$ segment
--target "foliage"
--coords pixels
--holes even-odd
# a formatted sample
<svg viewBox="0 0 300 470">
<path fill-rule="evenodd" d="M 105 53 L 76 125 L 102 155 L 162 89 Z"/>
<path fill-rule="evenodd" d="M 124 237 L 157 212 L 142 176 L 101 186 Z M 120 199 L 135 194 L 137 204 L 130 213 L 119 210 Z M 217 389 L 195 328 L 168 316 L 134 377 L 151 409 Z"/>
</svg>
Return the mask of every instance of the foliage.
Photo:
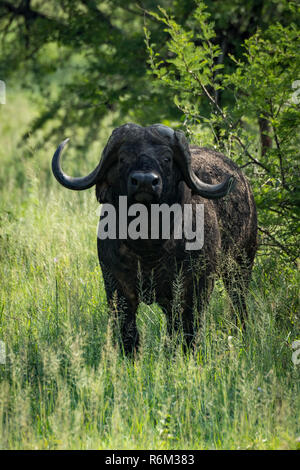
<svg viewBox="0 0 300 470">
<path fill-rule="evenodd" d="M 109 114 L 120 120 L 135 110 L 141 123 L 146 120 L 147 113 L 142 114 L 141 109 L 146 105 L 153 118 L 161 119 L 163 97 L 158 101 L 149 84 L 146 75 L 146 52 L 144 46 L 143 29 L 144 13 L 133 1 L 126 2 L 107 0 L 100 2 L 93 0 L 83 0 L 75 3 L 70 0 L 43 2 L 36 0 L 14 2 L 0 1 L 0 26 L 2 23 L 2 53 L 0 69 L 0 75 L 8 84 L 19 79 L 18 75 L 22 74 L 23 87 L 32 90 L 39 95 L 41 111 L 30 127 L 31 134 L 42 128 L 45 130 L 43 138 L 47 140 L 53 135 L 56 139 L 77 128 L 84 128 L 86 132 L 85 141 L 91 142 L 97 138 L 103 119 Z M 147 0 L 147 8 L 155 8 L 155 1 Z M 46 125 L 51 121 L 51 127 Z"/>
<path fill-rule="evenodd" d="M 48 141 L 53 135 L 55 142 L 72 131 L 79 146 L 95 140 L 108 115 L 113 115 L 114 125 L 127 120 L 136 121 L 143 125 L 158 122 L 172 123 L 181 117 L 173 102 L 172 91 L 155 85 L 147 74 L 147 55 L 144 45 L 143 24 L 151 24 L 152 37 L 160 50 L 165 50 L 165 37 L 157 20 L 147 12 L 158 9 L 155 0 L 105 0 L 100 2 L 96 0 L 52 0 L 45 3 L 41 0 L 0 0 L 0 26 L 1 42 L 0 77 L 7 82 L 8 88 L 21 81 L 22 87 L 34 91 L 34 99 L 39 101 L 40 112 L 30 127 L 30 135 L 40 129 L 44 129 L 42 141 Z M 229 0 L 215 1 L 207 0 L 208 9 L 216 20 L 215 29 L 218 41 L 221 45 L 226 64 L 228 53 L 234 53 L 236 57 L 241 57 L 241 44 L 259 26 L 264 29 L 274 18 L 279 18 L 285 24 L 289 24 L 293 16 L 282 0 Z M 193 12 L 196 7 L 195 0 L 162 0 L 158 3 L 173 14 L 181 26 L 194 24 Z M 79 127 L 85 129 L 85 138 L 78 131 Z"/>
<path fill-rule="evenodd" d="M 32 157 L 26 158 L 13 136 L 23 131 L 37 111 L 32 108 L 31 95 L 21 92 L 8 95 L 7 105 L 0 107 L 0 137 L 2 144 L 0 151 L 0 339 L 6 346 L 6 364 L 0 364 L 0 449 L 274 449 L 295 449 L 299 447 L 299 366 L 292 362 L 292 343 L 300 337 L 298 286 L 300 273 L 276 259 L 258 257 L 248 300 L 249 317 L 246 333 L 242 334 L 233 321 L 229 302 L 221 283 L 217 285 L 199 336 L 195 353 L 183 354 L 180 343 L 173 343 L 166 335 L 165 318 L 157 305 L 141 305 L 138 316 L 138 326 L 141 337 L 141 349 L 134 361 L 129 361 L 113 345 L 103 280 L 96 256 L 97 203 L 93 191 L 79 192 L 65 191 L 49 173 L 49 160 L 44 156 L 50 154 L 51 146 L 30 148 Z M 96 157 L 91 148 L 86 155 L 87 161 Z M 73 160 L 71 170 L 77 166 Z"/>
<path fill-rule="evenodd" d="M 292 363 L 292 343 L 299 335 L 299 305 L 296 300 L 298 274 L 273 262 L 258 263 L 248 303 L 250 314 L 246 334 L 242 334 L 233 323 L 229 303 L 222 286 L 218 285 L 206 315 L 205 325 L 199 336 L 195 353 L 185 354 L 178 343 L 173 343 L 166 335 L 166 321 L 157 305 L 139 307 L 138 326 L 142 339 L 140 352 L 133 361 L 128 360 L 113 345 L 103 280 L 96 258 L 96 202 L 93 193 L 77 194 L 59 190 L 53 185 L 41 188 L 40 172 L 31 159 L 23 162 L 31 183 L 22 195 L 22 205 L 17 204 L 22 194 L 15 184 L 8 198 L 1 189 L 0 270 L 0 339 L 6 343 L 6 364 L 0 364 L 0 449 L 264 449 L 297 449 L 299 434 L 299 366 Z"/>
<path fill-rule="evenodd" d="M 297 184 L 299 169 L 299 136 L 300 124 L 299 101 L 293 98 L 293 83 L 297 80 L 300 64 L 300 58 L 298 52 L 300 46 L 299 31 L 295 23 L 285 26 L 279 23 L 271 24 L 263 33 L 260 29 L 244 43 L 244 53 L 241 59 L 231 56 L 234 67 L 229 74 L 220 58 L 222 54 L 221 47 L 215 43 L 216 36 L 213 23 L 204 3 L 200 1 L 193 15 L 194 21 L 192 29 L 187 30 L 180 25 L 160 7 L 160 14 L 151 13 L 157 20 L 164 24 L 167 35 L 166 46 L 169 52 L 169 59 L 161 59 L 151 42 L 150 32 L 145 28 L 146 40 L 150 64 L 154 74 L 162 83 L 175 92 L 174 101 L 185 117 L 184 126 L 196 143 L 214 144 L 217 149 L 222 149 L 246 171 L 252 183 L 258 208 L 260 229 L 263 236 L 262 243 L 276 248 L 294 263 L 299 256 L 298 246 L 299 226 L 299 192 Z M 231 106 L 224 104 L 219 95 L 226 92 L 227 97 L 231 96 Z M 292 1 L 290 5 L 299 18 L 299 7 L 293 7 Z M 260 130 L 261 144 L 256 140 Z M 209 130 L 208 135 L 202 134 L 205 128 Z"/>
<path fill-rule="evenodd" d="M 0 364 L 0 449 L 299 449 L 299 365 L 292 362 L 293 342 L 299 338 L 299 272 L 276 256 L 257 256 L 248 301 L 249 318 L 246 332 L 242 333 L 233 322 L 229 301 L 221 283 L 217 284 L 193 353 L 184 354 L 180 345 L 167 338 L 165 318 L 157 305 L 141 305 L 138 316 L 141 350 L 132 362 L 126 359 L 113 344 L 103 281 L 96 255 L 97 204 L 93 192 L 70 192 L 59 186 L 50 173 L 50 160 L 53 150 L 52 134 L 57 141 L 72 129 L 81 150 L 80 159 L 70 146 L 66 171 L 71 174 L 89 172 L 113 126 L 131 118 L 143 124 L 162 122 L 185 128 L 193 141 L 222 148 L 245 169 L 255 189 L 261 227 L 294 258 L 293 224 L 296 194 L 292 191 L 296 175 L 298 106 L 291 98 L 293 81 L 298 79 L 299 58 L 295 58 L 297 9 L 291 10 L 292 3 L 280 0 L 238 0 L 206 1 L 207 10 L 189 0 L 162 0 L 161 5 L 167 12 L 154 17 L 144 10 L 155 10 L 156 2 L 116 1 L 0 0 L 1 55 L 0 76 L 7 84 L 7 103 L 0 107 L 0 339 L 6 346 L 6 364 Z M 268 124 L 273 146 L 261 145 L 257 138 L 261 113 Z M 143 28 L 145 21 L 152 34 L 146 38 L 153 70 L 161 80 L 149 76 Z M 29 137 L 20 146 L 20 137 L 29 133 Z M 185 59 L 194 73 L 186 73 Z M 97 133 L 97 145 L 88 145 Z M 275 138 L 275 132 L 278 138 L 282 164 Z M 166 34 L 161 27 L 161 19 L 165 22 Z"/>
<path fill-rule="evenodd" d="M 39 0 L 0 0 L 1 49 L 0 78 L 6 81 L 8 91 L 13 83 L 25 90 L 31 90 L 38 112 L 23 135 L 24 139 L 36 138 L 38 147 L 53 138 L 56 143 L 67 135 L 73 135 L 72 141 L 81 152 L 93 142 L 107 135 L 107 129 L 127 121 L 136 121 L 143 125 L 160 122 L 173 126 L 179 125 L 182 114 L 186 117 L 184 128 L 197 143 L 214 145 L 225 152 L 245 168 L 253 186 L 258 207 L 262 246 L 274 247 L 294 262 L 298 256 L 297 245 L 299 196 L 296 187 L 299 123 L 299 104 L 291 100 L 293 83 L 298 80 L 299 60 L 299 8 L 295 2 L 284 0 L 251 0 L 195 1 L 161 0 L 161 14 L 153 0 L 123 2 L 118 0 L 81 0 L 75 4 L 70 0 L 43 2 Z M 144 45 L 144 27 L 151 30 L 151 42 L 147 31 L 147 41 L 151 62 L 147 64 L 147 51 Z M 148 73 L 151 66 L 160 80 L 154 80 L 153 75 Z M 161 22 L 165 23 L 166 31 L 161 29 Z M 155 57 L 154 49 L 159 52 L 160 58 Z M 257 138 L 260 132 L 261 143 Z"/>
</svg>

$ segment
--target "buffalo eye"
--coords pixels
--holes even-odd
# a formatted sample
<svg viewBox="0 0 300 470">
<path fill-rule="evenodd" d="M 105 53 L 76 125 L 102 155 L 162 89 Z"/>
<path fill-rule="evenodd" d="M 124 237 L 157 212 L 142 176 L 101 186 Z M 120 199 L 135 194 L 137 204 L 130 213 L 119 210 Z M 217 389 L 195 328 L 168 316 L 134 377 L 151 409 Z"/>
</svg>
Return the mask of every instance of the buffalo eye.
<svg viewBox="0 0 300 470">
<path fill-rule="evenodd" d="M 170 163 L 171 159 L 170 157 L 165 157 L 164 160 L 164 162 L 169 163 Z"/>
</svg>

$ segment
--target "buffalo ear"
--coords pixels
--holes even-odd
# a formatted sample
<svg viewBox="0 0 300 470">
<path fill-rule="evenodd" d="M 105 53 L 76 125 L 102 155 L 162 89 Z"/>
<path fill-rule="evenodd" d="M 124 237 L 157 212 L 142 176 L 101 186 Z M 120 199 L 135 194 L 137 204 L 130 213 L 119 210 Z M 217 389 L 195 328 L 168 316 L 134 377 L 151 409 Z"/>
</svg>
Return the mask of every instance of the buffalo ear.
<svg viewBox="0 0 300 470">
<path fill-rule="evenodd" d="M 190 150 L 188 141 L 183 131 L 179 130 L 174 131 L 175 139 L 175 148 L 176 156 L 182 164 L 181 166 L 185 168 L 191 168 L 192 158 Z"/>
<path fill-rule="evenodd" d="M 186 183 L 192 191 L 192 194 L 199 195 L 207 199 L 218 199 L 223 197 L 230 193 L 233 189 L 235 180 L 233 175 L 226 175 L 223 180 L 223 181 L 217 184 L 209 184 L 202 181 L 194 172 L 192 166 L 192 158 L 189 146 L 186 137 L 182 131 L 175 131 L 175 147 L 174 158 L 182 172 Z"/>
<path fill-rule="evenodd" d="M 106 181 L 102 181 L 101 183 L 97 183 L 96 186 L 96 198 L 99 203 L 105 203 L 109 202 L 108 199 L 108 195 L 109 187 Z"/>
<path fill-rule="evenodd" d="M 96 197 L 99 203 L 112 203 L 113 189 L 117 182 L 119 177 L 118 170 L 118 164 L 115 163 L 107 172 L 105 179 L 104 179 L 100 181 L 96 184 Z"/>
</svg>

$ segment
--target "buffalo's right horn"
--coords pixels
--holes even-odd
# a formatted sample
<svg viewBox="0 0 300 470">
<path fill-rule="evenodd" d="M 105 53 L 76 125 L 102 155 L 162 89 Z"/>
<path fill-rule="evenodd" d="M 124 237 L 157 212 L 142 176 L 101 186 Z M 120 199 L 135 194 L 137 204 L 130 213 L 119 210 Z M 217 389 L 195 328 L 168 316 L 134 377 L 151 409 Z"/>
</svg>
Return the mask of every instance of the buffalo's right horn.
<svg viewBox="0 0 300 470">
<path fill-rule="evenodd" d="M 67 138 L 59 145 L 53 157 L 52 162 L 52 170 L 54 175 L 58 182 L 68 189 L 77 190 L 84 190 L 89 188 L 96 184 L 97 179 L 98 180 L 101 169 L 101 161 L 98 165 L 91 173 L 86 176 L 82 177 L 70 177 L 64 173 L 61 167 L 60 161 L 63 149 L 68 142 L 70 138 Z"/>
<path fill-rule="evenodd" d="M 117 153 L 116 151 L 118 147 L 125 138 L 128 131 L 133 131 L 142 127 L 132 123 L 129 123 L 114 130 L 104 149 L 99 163 L 95 169 L 89 174 L 83 177 L 70 177 L 63 172 L 60 162 L 63 149 L 68 142 L 69 138 L 65 139 L 58 147 L 53 156 L 52 163 L 52 170 L 54 175 L 58 182 L 68 189 L 77 190 L 84 190 L 90 188 L 104 179 L 108 169 L 114 164 L 117 158 Z"/>
</svg>

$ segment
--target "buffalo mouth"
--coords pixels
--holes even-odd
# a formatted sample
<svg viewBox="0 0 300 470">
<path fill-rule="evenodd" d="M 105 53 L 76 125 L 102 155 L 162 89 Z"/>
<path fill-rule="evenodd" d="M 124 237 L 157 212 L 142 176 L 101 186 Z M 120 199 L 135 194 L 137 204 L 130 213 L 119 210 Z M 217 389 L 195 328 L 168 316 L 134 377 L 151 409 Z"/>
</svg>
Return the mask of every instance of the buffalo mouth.
<svg viewBox="0 0 300 470">
<path fill-rule="evenodd" d="M 155 198 L 156 200 L 155 194 L 148 192 L 143 191 L 139 192 L 134 195 L 134 199 L 139 202 L 142 203 L 149 203 L 154 201 Z"/>
</svg>

